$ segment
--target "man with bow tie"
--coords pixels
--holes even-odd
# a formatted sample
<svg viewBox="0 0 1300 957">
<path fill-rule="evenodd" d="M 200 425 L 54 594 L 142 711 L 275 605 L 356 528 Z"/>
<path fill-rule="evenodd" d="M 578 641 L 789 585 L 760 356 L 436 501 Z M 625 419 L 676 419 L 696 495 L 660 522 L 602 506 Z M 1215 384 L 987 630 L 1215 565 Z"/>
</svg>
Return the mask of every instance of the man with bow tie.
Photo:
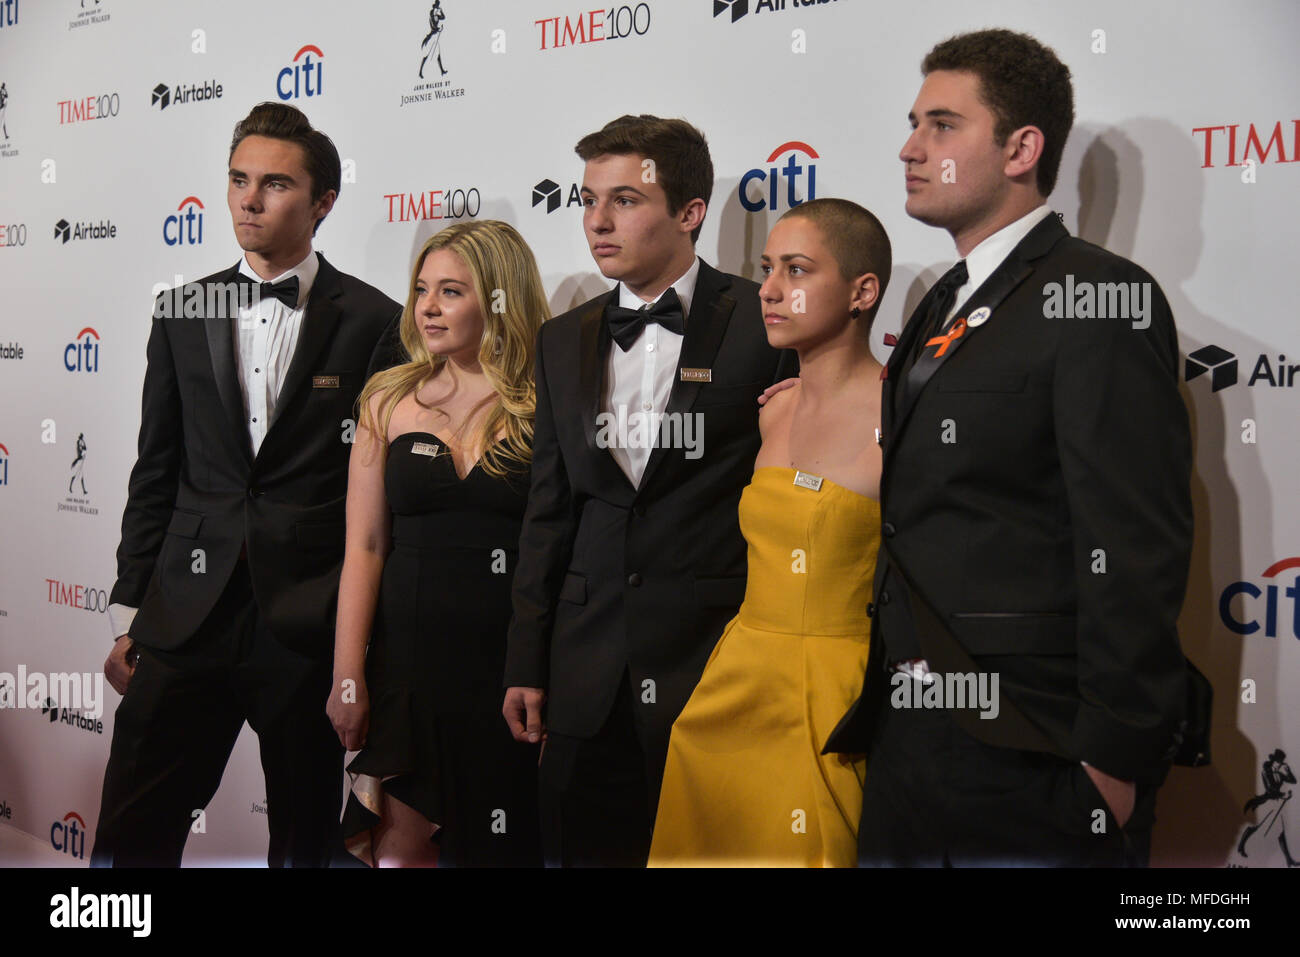
<svg viewBox="0 0 1300 957">
<path fill-rule="evenodd" d="M 579 141 L 575 151 L 586 163 L 583 182 L 584 230 L 602 275 L 619 282 L 618 287 L 544 324 L 538 338 L 532 485 L 520 541 L 506 669 L 504 713 L 519 740 L 546 740 L 540 770 L 543 841 L 548 865 L 645 865 L 671 726 L 694 688 L 718 636 L 744 598 L 747 554 L 736 516 L 741 492 L 750 479 L 759 444 L 757 397 L 769 384 L 793 372 L 793 359 L 768 347 L 755 283 L 717 271 L 697 257 L 694 248 L 714 185 L 711 159 L 704 136 L 684 120 L 624 115 Z M 703 455 L 655 425 L 676 414 L 697 416 L 703 430 Z M 598 418 L 613 415 L 634 425 L 624 443 L 597 429 Z"/>
<path fill-rule="evenodd" d="M 325 866 L 338 837 L 343 752 L 323 709 L 330 692 L 335 604 L 344 547 L 344 505 L 354 406 L 381 335 L 395 322 L 401 307 L 378 290 L 336 269 L 312 249 L 312 239 L 340 190 L 340 159 L 332 142 L 292 106 L 263 102 L 236 126 L 229 159 L 228 202 L 242 257 L 238 265 L 204 279 L 159 297 L 148 342 L 137 462 L 131 474 L 109 612 L 115 643 L 104 672 L 123 699 L 117 710 L 92 859 L 93 866 L 178 866 L 193 821 L 215 792 L 244 721 L 257 732 L 266 782 L 270 866 Z M 197 318 L 189 304 L 206 304 Z"/>
</svg>

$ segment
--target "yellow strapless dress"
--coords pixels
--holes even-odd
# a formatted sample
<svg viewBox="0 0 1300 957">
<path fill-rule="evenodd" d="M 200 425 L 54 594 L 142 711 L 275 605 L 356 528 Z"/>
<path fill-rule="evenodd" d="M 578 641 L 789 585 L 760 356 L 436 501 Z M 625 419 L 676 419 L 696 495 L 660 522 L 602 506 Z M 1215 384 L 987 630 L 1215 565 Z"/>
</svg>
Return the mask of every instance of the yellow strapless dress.
<svg viewBox="0 0 1300 957">
<path fill-rule="evenodd" d="M 673 726 L 649 861 L 649 866 L 854 866 L 865 760 L 852 756 L 820 753 L 827 737 L 860 692 L 867 661 L 869 620 L 867 615 L 881 524 L 878 502 L 824 479 L 818 491 L 794 484 L 795 469 L 762 466 L 742 493 L 738 518 L 748 546 L 748 581 L 743 604 L 714 647 L 699 684 Z"/>
</svg>

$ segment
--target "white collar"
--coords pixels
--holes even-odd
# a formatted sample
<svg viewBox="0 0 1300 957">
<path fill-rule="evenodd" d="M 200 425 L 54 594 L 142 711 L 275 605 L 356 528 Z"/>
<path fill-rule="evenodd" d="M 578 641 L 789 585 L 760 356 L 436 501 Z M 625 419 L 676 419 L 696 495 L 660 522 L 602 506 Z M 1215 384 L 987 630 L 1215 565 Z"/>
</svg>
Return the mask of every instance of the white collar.
<svg viewBox="0 0 1300 957">
<path fill-rule="evenodd" d="M 677 294 L 682 306 L 683 316 L 689 316 L 691 304 L 698 277 L 701 261 L 697 255 L 687 271 L 670 286 Z M 646 305 L 646 301 L 629 290 L 625 284 L 619 283 L 619 305 L 624 308 L 639 309 Z"/>
<path fill-rule="evenodd" d="M 303 260 L 290 269 L 269 281 L 275 283 L 291 277 L 297 277 L 299 281 L 299 289 L 298 300 L 296 308 L 302 308 L 313 285 L 319 270 L 319 256 L 313 249 Z M 264 281 L 250 266 L 246 255 L 240 259 L 239 272 L 260 284 Z"/>
<path fill-rule="evenodd" d="M 1020 241 L 1040 222 L 1052 213 L 1050 207 L 1043 204 L 984 239 L 968 253 L 965 259 L 968 275 L 967 289 L 972 292 L 978 289 L 1002 263 Z"/>
</svg>

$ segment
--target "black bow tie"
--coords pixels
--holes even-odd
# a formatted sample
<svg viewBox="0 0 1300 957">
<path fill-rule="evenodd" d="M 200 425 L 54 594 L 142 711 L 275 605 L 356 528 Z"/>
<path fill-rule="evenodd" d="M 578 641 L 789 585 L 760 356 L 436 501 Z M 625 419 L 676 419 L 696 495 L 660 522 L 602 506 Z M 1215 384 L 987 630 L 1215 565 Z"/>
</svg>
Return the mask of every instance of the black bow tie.
<svg viewBox="0 0 1300 957">
<path fill-rule="evenodd" d="M 257 287 L 259 299 L 275 298 L 291 309 L 297 308 L 300 287 L 298 276 L 292 276 L 277 283 L 265 282 L 259 282 L 241 272 L 239 276 L 240 282 L 249 284 Z"/>
<path fill-rule="evenodd" d="M 681 303 L 674 289 L 670 287 L 655 303 L 646 305 L 639 309 L 631 309 L 613 305 L 607 306 L 604 317 L 613 338 L 622 351 L 627 351 L 642 331 L 647 322 L 655 322 L 667 329 L 680 335 L 684 334 L 685 322 Z"/>
</svg>

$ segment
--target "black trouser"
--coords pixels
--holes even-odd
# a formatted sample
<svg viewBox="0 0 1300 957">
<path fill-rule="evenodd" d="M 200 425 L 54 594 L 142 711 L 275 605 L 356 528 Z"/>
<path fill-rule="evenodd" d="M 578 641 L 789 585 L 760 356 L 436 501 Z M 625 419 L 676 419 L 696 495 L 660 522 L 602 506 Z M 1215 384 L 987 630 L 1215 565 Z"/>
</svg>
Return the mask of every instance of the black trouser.
<svg viewBox="0 0 1300 957">
<path fill-rule="evenodd" d="M 881 696 L 881 716 L 867 767 L 859 839 L 860 866 L 1147 866 L 1158 780 L 1138 781 L 1135 810 L 1122 830 L 1081 763 L 1051 754 L 997 747 L 980 742 L 962 730 L 949 712 L 942 709 L 892 709 L 888 692 Z"/>
<path fill-rule="evenodd" d="M 269 633 L 255 605 L 246 563 L 241 559 L 214 610 L 182 648 L 166 652 L 136 645 L 142 655 L 116 713 L 91 866 L 178 866 L 197 810 L 205 808 L 219 786 L 228 758 L 245 721 L 257 732 L 266 784 L 270 866 L 326 866 L 339 840 L 343 750 L 324 711 L 333 675 L 330 661 L 310 659 L 285 647 Z"/>
<path fill-rule="evenodd" d="M 647 760 L 636 726 L 629 680 L 626 675 L 604 727 L 592 738 L 580 739 L 548 731 L 539 771 L 541 824 L 546 866 L 603 866 L 644 867 L 648 858 L 654 821 L 654 802 L 650 794 Z M 658 755 L 660 774 L 666 755 Z"/>
</svg>

